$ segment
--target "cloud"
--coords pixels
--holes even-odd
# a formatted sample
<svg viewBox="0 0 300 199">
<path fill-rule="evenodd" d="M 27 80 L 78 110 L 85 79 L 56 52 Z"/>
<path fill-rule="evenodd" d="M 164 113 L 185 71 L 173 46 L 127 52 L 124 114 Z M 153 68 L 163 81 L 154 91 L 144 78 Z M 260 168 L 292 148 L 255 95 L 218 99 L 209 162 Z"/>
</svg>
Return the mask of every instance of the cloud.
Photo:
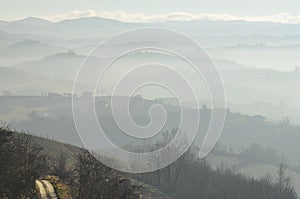
<svg viewBox="0 0 300 199">
<path fill-rule="evenodd" d="M 164 14 L 152 15 L 148 15 L 141 13 L 139 13 L 129 14 L 122 11 L 117 11 L 115 12 L 103 12 L 99 14 L 99 16 L 107 18 L 114 19 L 126 22 L 149 22 L 147 23 L 155 22 L 176 21 L 186 21 L 205 20 L 203 19 L 210 20 L 236 20 L 233 16 L 226 14 L 204 14 L 206 13 L 199 14 L 187 13 L 183 12 L 179 12 Z"/>
<path fill-rule="evenodd" d="M 77 10 L 72 11 L 67 13 L 43 17 L 43 18 L 48 20 L 51 21 L 55 22 L 64 20 L 69 19 L 74 19 L 78 18 L 91 17 L 96 16 L 96 12 L 93 10 L 87 10 L 83 11 Z"/>
<path fill-rule="evenodd" d="M 191 21 L 200 20 L 223 21 L 230 21 L 241 20 L 253 22 L 265 22 L 284 23 L 295 24 L 300 23 L 300 15 L 296 16 L 293 16 L 287 13 L 278 13 L 280 14 L 266 16 L 242 17 L 222 13 L 218 14 L 204 13 L 195 14 L 191 13 L 179 12 L 166 14 L 152 15 L 146 15 L 142 13 L 129 14 L 122 11 L 115 12 L 103 12 L 98 15 L 107 18 L 114 19 L 126 22 L 153 22 L 176 21 Z"/>
<path fill-rule="evenodd" d="M 200 20 L 223 21 L 229 21 L 242 20 L 252 22 L 270 22 L 279 23 L 296 24 L 300 23 L 300 15 L 293 16 L 288 13 L 281 13 L 273 15 L 261 16 L 237 16 L 229 14 L 223 13 L 216 14 L 208 13 L 197 13 L 199 14 L 183 12 L 178 12 L 163 14 L 147 15 L 143 13 L 127 13 L 123 11 L 115 11 L 113 12 L 105 11 L 98 13 L 93 10 L 80 11 L 76 10 L 65 14 L 42 17 L 51 21 L 60 21 L 66 19 L 72 19 L 86 17 L 97 16 L 105 18 L 113 19 L 125 22 L 138 22 L 151 23 L 155 22 L 176 21 L 191 21 Z"/>
<path fill-rule="evenodd" d="M 281 14 L 265 16 L 257 17 L 244 17 L 244 20 L 249 21 L 269 22 L 282 23 L 295 24 L 299 24 L 300 22 L 300 15 L 294 16 L 293 16 L 288 13 L 279 13 Z"/>
</svg>

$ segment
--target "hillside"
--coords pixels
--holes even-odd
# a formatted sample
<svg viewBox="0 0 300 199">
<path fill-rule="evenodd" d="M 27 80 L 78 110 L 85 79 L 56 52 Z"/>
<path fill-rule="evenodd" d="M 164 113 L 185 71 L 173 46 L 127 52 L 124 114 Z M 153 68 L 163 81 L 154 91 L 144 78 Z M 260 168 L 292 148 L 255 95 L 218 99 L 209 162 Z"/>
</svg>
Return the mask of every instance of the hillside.
<svg viewBox="0 0 300 199">
<path fill-rule="evenodd" d="M 66 79 L 58 77 L 50 77 L 37 74 L 28 70 L 21 70 L 13 68 L 4 67 L 0 67 L 0 93 L 4 91 L 8 91 L 16 95 L 39 95 L 42 93 L 48 92 L 71 93 L 73 88 L 73 81 Z M 80 85 L 81 89 L 86 89 L 87 87 L 83 85 Z"/>
<path fill-rule="evenodd" d="M 43 175 L 36 179 L 33 183 L 37 185 L 46 183 L 51 183 L 54 187 L 56 193 L 59 199 L 69 199 L 71 192 L 75 191 L 76 182 L 73 181 L 75 173 L 74 172 L 82 158 L 81 154 L 85 153 L 83 149 L 74 146 L 49 139 L 43 138 L 37 136 L 31 135 L 27 135 L 16 132 L 13 132 L 14 139 L 19 142 L 24 142 L 18 138 L 20 138 L 31 141 L 29 143 L 31 150 L 42 150 L 40 156 L 41 157 L 47 157 L 47 161 L 48 165 L 44 165 L 46 171 Z M 145 198 L 154 199 L 169 198 L 165 194 L 156 188 L 152 186 L 135 180 L 124 173 L 120 173 L 113 171 L 109 171 L 109 169 L 105 169 L 106 175 L 109 175 L 105 178 L 110 178 L 113 180 L 122 180 L 127 184 L 125 185 L 118 184 L 119 188 L 126 186 L 129 194 L 131 184 L 138 187 L 142 194 Z M 1 128 L 0 131 L 0 142 L 4 141 L 5 137 L 11 132 Z M 101 169 L 104 169 L 105 166 L 101 164 L 97 162 L 90 162 L 90 164 L 101 165 Z M 62 157 L 63 157 L 64 164 L 62 170 L 58 171 L 61 165 Z M 115 195 L 119 192 L 115 187 Z M 68 193 L 62 193 L 63 190 L 68 191 Z M 70 177 L 70 179 L 66 180 L 66 176 Z M 96 161 L 96 159 L 90 159 L 91 161 Z M 3 154 L 1 152 L 1 158 L 3 158 Z M 1 172 L 0 179 L 3 177 Z M 41 189 L 41 186 L 38 186 L 38 189 Z M 56 173 L 57 176 L 52 176 Z M 97 183 L 103 183 L 102 181 Z M 0 191 L 0 197 L 2 194 Z M 88 161 L 89 159 L 85 159 Z"/>
<path fill-rule="evenodd" d="M 79 55 L 72 51 L 67 51 L 69 52 L 64 52 L 44 57 L 44 58 L 32 61 L 29 61 L 14 65 L 13 68 L 23 71 L 29 72 L 35 74 L 41 75 L 46 77 L 55 78 L 61 78 L 70 80 L 74 80 L 79 69 L 81 64 L 86 57 L 85 55 Z M 90 61 L 93 65 L 93 67 L 97 67 L 101 66 L 101 59 L 99 59 L 95 57 L 90 57 Z M 90 72 L 92 73 L 94 70 Z"/>
<path fill-rule="evenodd" d="M 43 148 L 43 152 L 50 157 L 53 158 L 54 161 L 58 161 L 58 158 L 59 160 L 61 154 L 66 158 L 67 168 L 73 168 L 77 160 L 77 155 L 80 153 L 81 149 L 72 145 L 63 143 L 56 141 L 36 136 L 32 136 L 31 139 L 32 144 L 39 147 Z"/>
<path fill-rule="evenodd" d="M 229 168 L 233 168 L 244 175 L 258 179 L 268 175 L 274 180 L 275 180 L 277 175 L 279 164 L 277 165 L 274 164 L 261 162 L 253 160 L 253 162 L 245 162 L 242 157 L 235 155 L 220 155 L 212 154 L 208 156 L 207 160 L 213 168 L 217 168 L 221 165 L 224 165 L 224 167 Z M 300 172 L 290 167 L 286 170 L 287 174 L 287 175 L 291 177 L 291 180 L 296 192 L 299 194 L 300 192 Z"/>
<path fill-rule="evenodd" d="M 31 83 L 35 81 L 39 81 L 43 79 L 41 76 L 26 72 L 15 69 L 4 67 L 0 67 L 0 91 L 7 90 L 12 90 L 20 86 L 23 86 L 27 84 Z"/>
<path fill-rule="evenodd" d="M 17 192 L 10 192 L 12 188 L 4 189 L 5 194 L 18 198 L 18 194 L 25 194 L 25 191 L 34 196 L 34 184 L 38 182 L 50 183 L 54 186 L 55 192 L 60 196 L 64 194 L 60 193 L 64 190 L 74 194 L 71 198 L 97 198 L 101 195 L 108 199 L 122 198 L 121 195 L 127 196 L 123 198 L 139 198 L 142 196 L 149 199 L 165 199 L 169 198 L 164 192 L 170 195 L 170 198 L 181 198 L 184 196 L 191 198 L 196 198 L 208 195 L 220 194 L 217 198 L 247 198 L 265 198 L 265 194 L 271 194 L 269 198 L 296 198 L 293 187 L 288 183 L 284 185 L 277 185 L 276 182 L 268 181 L 265 177 L 255 180 L 225 168 L 213 169 L 204 161 L 195 159 L 192 152 L 188 152 L 177 161 L 168 167 L 153 172 L 135 175 L 136 174 L 127 174 L 112 170 L 96 160 L 95 157 L 86 151 L 70 145 L 47 139 L 13 132 L 5 128 L 1 128 L 0 140 L 1 142 L 1 151 L 5 151 L 7 154 L 1 153 L 1 158 L 3 161 L 0 166 L 5 172 L 0 174 L 0 179 L 15 181 L 13 185 L 20 179 L 24 187 Z M 187 183 L 186 178 L 193 180 L 193 184 Z M 284 173 L 280 180 L 288 180 Z M 244 192 L 236 191 L 242 189 L 248 190 Z M 31 159 L 30 163 L 26 163 L 27 158 Z M 283 186 L 279 191 L 276 186 Z M 223 182 L 227 182 L 225 189 Z M 10 166 L 3 167 L 6 163 Z M 13 175 L 19 175 L 15 179 Z M 16 149 L 11 151 L 11 147 Z M 14 157 L 19 157 L 15 161 Z M 110 181 L 113 183 L 105 184 Z M 6 186 L 2 184 L 1 188 Z M 17 163 L 16 167 L 12 166 Z"/>
<path fill-rule="evenodd" d="M 43 58 L 43 57 L 58 53 L 66 50 L 66 48 L 53 46 L 36 40 L 28 39 L 24 39 L 26 40 L 19 41 L 1 48 L 0 49 L 0 65 L 5 66 L 9 66 L 17 64 L 22 62 L 27 61 L 35 60 Z"/>
<path fill-rule="evenodd" d="M 59 162 L 60 155 L 62 155 L 67 158 L 66 159 L 66 163 L 67 169 L 73 169 L 78 160 L 78 153 L 79 155 L 82 149 L 69 144 L 67 144 L 60 142 L 36 136 L 32 136 L 31 140 L 33 145 L 35 145 L 43 148 L 43 152 L 49 156 L 55 161 Z M 135 181 L 139 186 L 143 186 L 141 188 L 143 195 L 149 197 L 149 199 L 168 199 L 168 196 L 164 193 L 156 188 L 148 184 L 136 181 Z"/>
</svg>

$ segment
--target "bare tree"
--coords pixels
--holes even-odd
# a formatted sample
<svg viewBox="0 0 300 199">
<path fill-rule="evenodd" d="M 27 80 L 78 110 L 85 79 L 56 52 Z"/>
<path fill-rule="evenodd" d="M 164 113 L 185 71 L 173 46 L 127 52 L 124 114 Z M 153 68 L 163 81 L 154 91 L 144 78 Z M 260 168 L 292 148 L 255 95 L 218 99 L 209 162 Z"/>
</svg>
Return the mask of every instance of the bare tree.
<svg viewBox="0 0 300 199">
<path fill-rule="evenodd" d="M 113 199 L 117 198 L 128 199 L 134 199 L 139 197 L 138 190 L 138 186 L 135 186 L 129 179 L 122 177 L 119 173 L 103 164 L 96 159 L 92 154 L 85 150 L 84 149 L 80 155 L 79 153 L 78 160 L 77 170 L 78 180 L 78 198 L 82 199 L 85 198 L 93 199 L 93 198 Z"/>
<path fill-rule="evenodd" d="M 0 183 L 1 181 L 0 188 L 2 197 L 15 198 L 20 198 L 24 196 L 33 196 L 35 191 L 35 179 L 39 178 L 48 169 L 47 164 L 47 158 L 42 152 L 42 148 L 36 147 L 31 144 L 31 136 L 25 134 L 15 133 L 6 128 L 0 128 L 1 146 L 1 162 L 0 166 L 1 168 Z"/>
</svg>

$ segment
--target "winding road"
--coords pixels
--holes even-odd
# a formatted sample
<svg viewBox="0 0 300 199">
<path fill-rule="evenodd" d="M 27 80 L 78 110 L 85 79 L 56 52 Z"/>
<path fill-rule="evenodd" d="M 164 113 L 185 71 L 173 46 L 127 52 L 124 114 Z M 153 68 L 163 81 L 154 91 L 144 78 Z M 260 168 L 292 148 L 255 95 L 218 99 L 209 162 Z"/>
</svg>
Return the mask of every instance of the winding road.
<svg viewBox="0 0 300 199">
<path fill-rule="evenodd" d="M 52 185 L 49 181 L 45 180 L 36 180 L 35 182 L 38 192 L 39 198 L 42 199 L 57 199 L 57 197 L 54 189 Z"/>
</svg>

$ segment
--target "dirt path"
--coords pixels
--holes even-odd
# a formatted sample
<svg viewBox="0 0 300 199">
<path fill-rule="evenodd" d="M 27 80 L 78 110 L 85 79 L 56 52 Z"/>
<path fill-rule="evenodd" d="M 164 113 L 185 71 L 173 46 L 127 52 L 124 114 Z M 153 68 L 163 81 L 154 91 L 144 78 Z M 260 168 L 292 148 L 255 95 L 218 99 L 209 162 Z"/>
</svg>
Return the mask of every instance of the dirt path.
<svg viewBox="0 0 300 199">
<path fill-rule="evenodd" d="M 42 199 L 57 199 L 57 197 L 54 189 L 52 185 L 49 181 L 45 180 L 36 180 L 35 182 L 38 192 L 39 198 Z"/>
</svg>

